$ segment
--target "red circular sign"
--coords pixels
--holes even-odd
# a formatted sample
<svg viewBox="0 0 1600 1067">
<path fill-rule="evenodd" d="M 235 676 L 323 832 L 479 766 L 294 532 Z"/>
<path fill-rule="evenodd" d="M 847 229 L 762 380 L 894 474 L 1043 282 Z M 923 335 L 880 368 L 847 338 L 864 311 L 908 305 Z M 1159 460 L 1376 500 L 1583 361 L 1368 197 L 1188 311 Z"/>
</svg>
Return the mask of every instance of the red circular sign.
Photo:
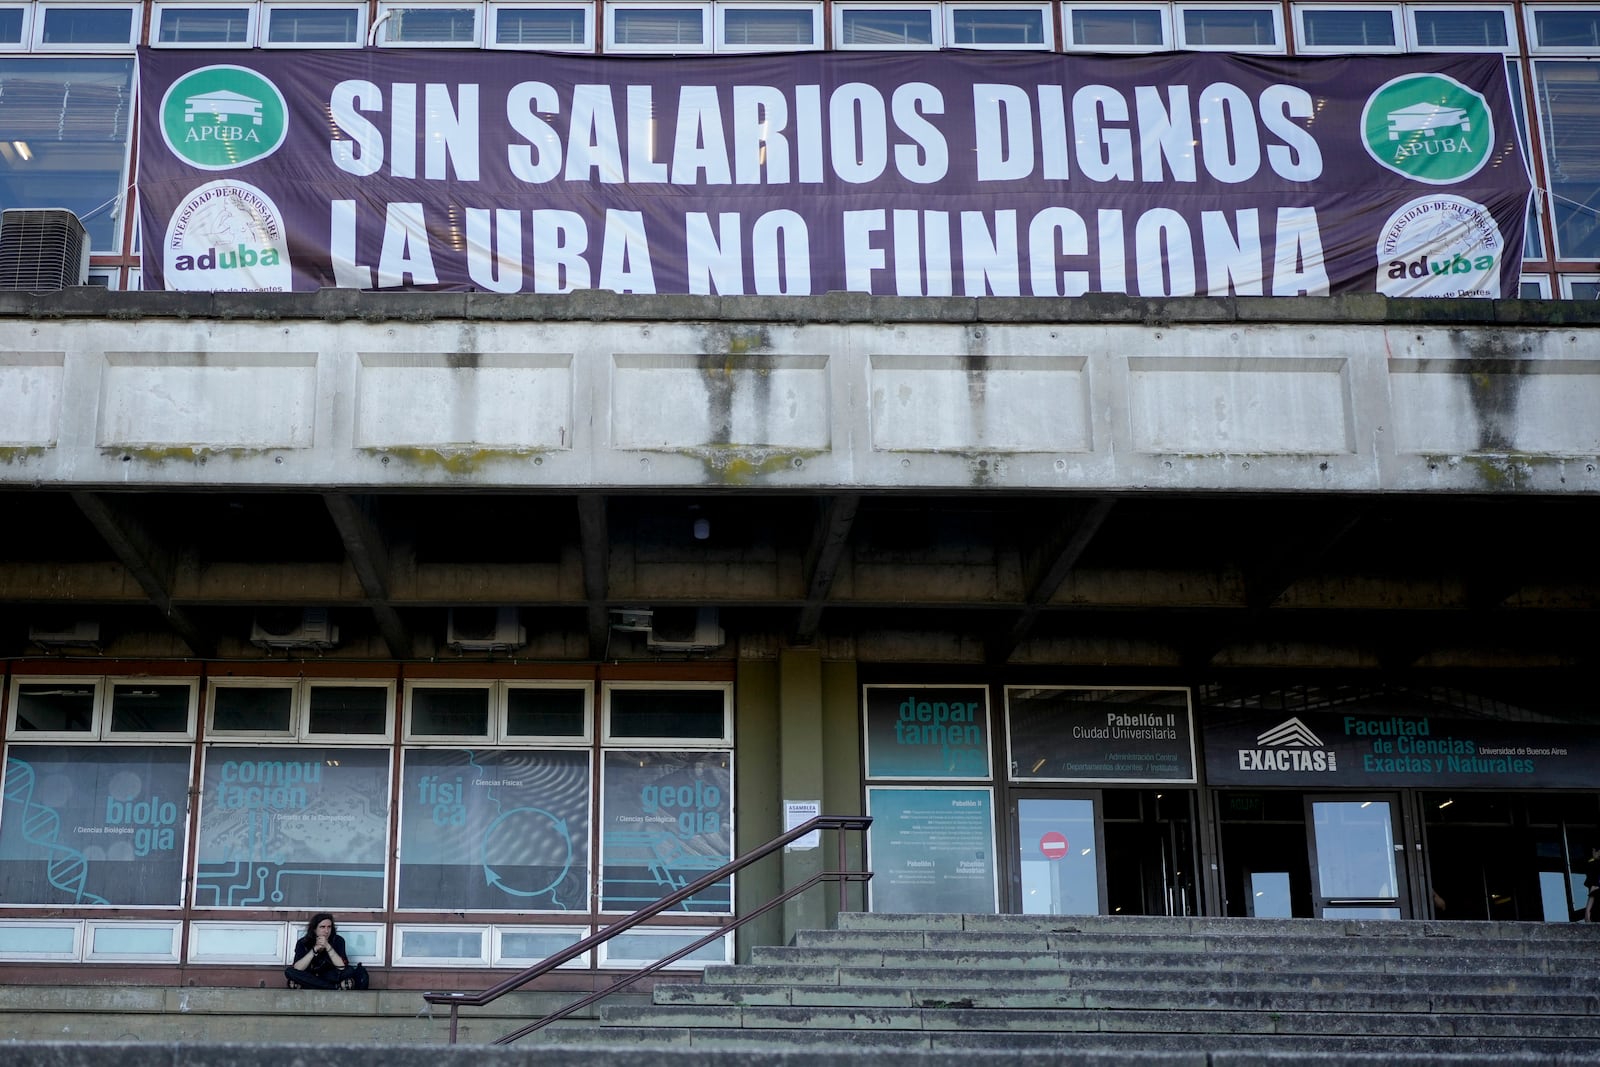
<svg viewBox="0 0 1600 1067">
<path fill-rule="evenodd" d="M 1063 857 L 1068 851 L 1068 841 L 1062 833 L 1052 831 L 1045 834 L 1040 840 L 1039 846 L 1042 853 L 1047 859 L 1057 860 Z"/>
</svg>

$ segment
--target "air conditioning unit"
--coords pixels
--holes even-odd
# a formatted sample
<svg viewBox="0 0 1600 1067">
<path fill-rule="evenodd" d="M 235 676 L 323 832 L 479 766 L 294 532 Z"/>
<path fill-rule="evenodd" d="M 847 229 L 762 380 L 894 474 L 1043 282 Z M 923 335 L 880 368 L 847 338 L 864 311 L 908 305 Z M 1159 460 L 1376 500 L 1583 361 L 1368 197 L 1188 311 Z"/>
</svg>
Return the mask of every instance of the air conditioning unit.
<svg viewBox="0 0 1600 1067">
<path fill-rule="evenodd" d="M 331 649 L 337 645 L 339 637 L 338 627 L 330 623 L 328 610 L 324 608 L 263 609 L 255 614 L 250 641 L 256 646 L 269 649 Z"/>
<path fill-rule="evenodd" d="M 520 625 L 518 609 L 513 607 L 494 607 L 490 608 L 450 608 L 447 623 L 447 647 L 460 651 L 486 651 L 518 649 L 527 643 L 525 628 Z"/>
<path fill-rule="evenodd" d="M 646 644 L 650 652 L 703 652 L 721 647 L 725 642 L 724 632 L 719 625 L 719 614 L 716 608 L 662 609 L 654 609 Z"/>
<path fill-rule="evenodd" d="M 89 264 L 89 244 L 86 229 L 74 213 L 65 209 L 7 209 L 0 213 L 0 290 L 42 291 L 87 285 Z"/>
<path fill-rule="evenodd" d="M 31 642 L 43 646 L 98 646 L 100 641 L 100 627 L 96 621 L 52 619 L 29 627 L 28 635 Z"/>
<path fill-rule="evenodd" d="M 611 626 L 612 630 L 631 632 L 648 632 L 651 628 L 653 613 L 650 608 L 613 608 L 610 612 Z"/>
</svg>

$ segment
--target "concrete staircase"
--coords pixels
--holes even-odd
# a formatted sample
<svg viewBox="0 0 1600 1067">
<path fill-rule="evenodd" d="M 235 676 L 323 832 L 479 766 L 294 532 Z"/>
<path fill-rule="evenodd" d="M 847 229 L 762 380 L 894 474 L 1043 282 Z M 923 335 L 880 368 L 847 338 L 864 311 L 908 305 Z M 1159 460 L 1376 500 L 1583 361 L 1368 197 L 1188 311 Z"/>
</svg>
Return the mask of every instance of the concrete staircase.
<svg viewBox="0 0 1600 1067">
<path fill-rule="evenodd" d="M 529 1037 L 527 1042 L 760 1052 L 777 1048 L 972 1054 L 1117 1054 L 1142 1058 L 1163 1054 L 1260 1055 L 1273 1062 L 1430 1062 L 1600 1064 L 1600 925 L 1091 917 L 845 915 L 838 930 L 802 932 L 792 946 L 756 949 L 750 965 L 708 967 L 700 982 L 660 982 L 649 1005 L 602 1005 L 599 1027 Z"/>
</svg>

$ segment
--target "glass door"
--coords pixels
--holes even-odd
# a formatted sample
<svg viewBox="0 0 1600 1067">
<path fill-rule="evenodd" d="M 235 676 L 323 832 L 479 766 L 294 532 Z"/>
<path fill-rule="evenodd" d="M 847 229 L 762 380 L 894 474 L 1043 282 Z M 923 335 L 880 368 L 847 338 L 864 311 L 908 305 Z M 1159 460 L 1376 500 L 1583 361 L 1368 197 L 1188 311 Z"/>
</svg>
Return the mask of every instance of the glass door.
<svg viewBox="0 0 1600 1067">
<path fill-rule="evenodd" d="M 1065 915 L 1102 913 L 1105 896 L 1104 870 L 1100 858 L 1104 851 L 1100 831 L 1098 793 L 1025 797 L 1017 797 L 1013 811 L 1020 883 L 1020 911 L 1025 914 Z"/>
<path fill-rule="evenodd" d="M 1409 917 L 1409 904 L 1405 881 L 1405 852 L 1398 829 L 1399 802 L 1394 795 L 1359 795 L 1338 797 L 1307 797 L 1308 822 L 1311 826 L 1310 845 L 1314 914 L 1324 918 L 1401 919 Z"/>
</svg>

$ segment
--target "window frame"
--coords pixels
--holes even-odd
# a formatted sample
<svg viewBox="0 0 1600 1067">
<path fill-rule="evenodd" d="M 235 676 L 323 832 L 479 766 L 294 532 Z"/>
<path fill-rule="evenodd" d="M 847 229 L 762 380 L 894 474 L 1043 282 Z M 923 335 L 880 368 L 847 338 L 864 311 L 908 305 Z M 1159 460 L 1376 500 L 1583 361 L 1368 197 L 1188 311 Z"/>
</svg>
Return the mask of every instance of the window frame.
<svg viewBox="0 0 1600 1067">
<path fill-rule="evenodd" d="M 891 2 L 874 3 L 869 0 L 846 0 L 832 4 L 832 48 L 841 51 L 897 51 L 920 52 L 937 51 L 945 47 L 942 4 L 926 2 L 901 3 Z M 926 12 L 929 16 L 931 40 L 927 43 L 874 43 L 852 44 L 844 42 L 846 15 L 853 12 L 915 10 Z"/>
<path fill-rule="evenodd" d="M 367 32 L 373 46 L 381 48 L 473 50 L 482 48 L 485 35 L 485 4 L 471 0 L 452 2 L 448 0 L 380 0 L 377 6 L 376 16 Z M 464 41 L 414 40 L 385 40 L 384 28 L 391 24 L 396 13 L 411 10 L 470 11 L 474 13 L 472 39 Z"/>
<path fill-rule="evenodd" d="M 485 50 L 499 50 L 578 53 L 593 53 L 596 45 L 596 22 L 593 3 L 549 2 L 531 2 L 524 0 L 492 0 L 488 3 L 484 30 Z M 578 11 L 583 17 L 583 39 L 580 43 L 558 44 L 554 43 L 534 45 L 517 42 L 506 43 L 498 40 L 497 14 L 506 9 L 545 9 Z"/>
<path fill-rule="evenodd" d="M 596 706 L 594 683 L 585 680 L 534 679 L 506 679 L 498 682 L 496 729 L 500 744 L 544 748 L 573 747 L 588 748 L 593 746 L 595 736 Z M 525 734 L 513 734 L 509 732 L 510 694 L 511 689 L 559 689 L 580 691 L 583 696 L 583 728 L 579 735 Z"/>
<path fill-rule="evenodd" d="M 265 49 L 291 49 L 302 50 L 362 48 L 366 43 L 370 32 L 368 9 L 366 3 L 351 3 L 334 0 L 327 2 L 284 2 L 280 0 L 268 0 L 261 4 L 261 13 L 258 23 L 258 47 Z M 272 15 L 281 10 L 308 11 L 326 10 L 353 11 L 356 16 L 354 41 L 345 42 L 272 42 L 270 36 Z"/>
<path fill-rule="evenodd" d="M 1340 54 L 1398 54 L 1407 51 L 1408 41 L 1405 21 L 1402 17 L 1401 5 L 1395 4 L 1357 3 L 1307 3 L 1293 5 L 1292 9 L 1296 54 L 1313 55 Z M 1320 12 L 1380 12 L 1388 14 L 1393 41 L 1390 45 L 1372 44 L 1317 45 L 1308 43 L 1305 16 Z"/>
<path fill-rule="evenodd" d="M 717 3 L 713 4 L 713 45 L 716 53 L 737 54 L 782 53 L 792 52 L 819 51 L 824 48 L 826 31 L 823 15 L 823 5 L 819 2 L 785 2 L 760 3 L 740 2 Z M 780 10 L 808 12 L 811 16 L 813 38 L 811 43 L 782 46 L 767 46 L 728 43 L 726 39 L 726 14 L 730 11 L 742 11 L 747 10 Z"/>
<path fill-rule="evenodd" d="M 1068 1 L 1061 4 L 1061 27 L 1063 52 L 1097 52 L 1127 54 L 1144 54 L 1170 50 L 1176 47 L 1172 7 L 1170 3 L 1154 3 L 1137 0 L 1127 3 L 1085 3 Z M 1079 9 L 1089 11 L 1152 11 L 1158 14 L 1161 27 L 1161 41 L 1156 45 L 1126 44 L 1098 44 L 1077 42 L 1074 38 L 1072 14 Z"/>
<path fill-rule="evenodd" d="M 1287 43 L 1282 7 L 1276 4 L 1253 2 L 1243 2 L 1224 5 L 1193 2 L 1182 2 L 1173 4 L 1173 47 L 1179 50 L 1272 55 L 1287 55 Z M 1271 45 L 1211 44 L 1199 44 L 1188 42 L 1184 15 L 1190 11 L 1218 13 L 1226 11 L 1251 11 L 1268 13 L 1272 22 L 1276 43 Z"/>
<path fill-rule="evenodd" d="M 1552 289 L 1550 276 L 1546 274 L 1522 274 L 1519 279 L 1518 299 L 1528 299 L 1547 300 L 1551 299 Z M 1536 295 L 1530 296 L 1522 296 L 1520 289 L 1526 285 L 1534 285 L 1538 291 Z"/>
<path fill-rule="evenodd" d="M 180 676 L 86 675 L 55 674 L 42 675 L 14 674 L 8 690 L 8 715 L 5 732 L 6 740 L 22 743 L 38 741 L 61 742 L 115 742 L 121 744 L 155 744 L 165 742 L 191 741 L 196 737 L 199 679 Z M 117 686 L 138 684 L 181 686 L 188 688 L 186 727 L 180 731 L 146 731 L 116 730 L 112 729 L 114 696 Z M 80 731 L 38 730 L 21 730 L 18 710 L 21 688 L 26 685 L 89 685 L 93 690 L 89 729 Z"/>
<path fill-rule="evenodd" d="M 1600 5 L 1533 4 L 1523 8 L 1527 41 L 1527 55 L 1532 56 L 1542 55 L 1557 56 L 1591 56 L 1600 54 L 1600 39 L 1593 44 L 1577 45 L 1546 45 L 1541 42 L 1538 25 L 1538 15 L 1545 13 L 1593 10 L 1596 14 L 1596 19 L 1600 22 Z"/>
<path fill-rule="evenodd" d="M 661 55 L 689 55 L 712 54 L 715 46 L 715 25 L 713 17 L 713 4 L 708 0 L 683 0 L 679 2 L 649 2 L 645 0 L 618 0 L 604 4 L 604 52 L 612 54 Z M 675 10 L 697 11 L 700 15 L 702 39 L 698 44 L 689 43 L 680 45 L 619 43 L 616 39 L 617 15 L 620 11 L 653 11 Z"/>
<path fill-rule="evenodd" d="M 323 745 L 331 742 L 357 747 L 389 744 L 394 740 L 395 720 L 394 681 L 365 678 L 333 678 L 296 679 L 267 676 L 208 678 L 206 709 L 206 743 L 229 743 L 270 742 Z M 385 727 L 383 733 L 313 733 L 310 728 L 311 693 L 314 688 L 372 688 L 385 690 Z M 215 692 L 225 688 L 289 689 L 290 693 L 290 719 L 287 732 L 220 729 L 215 723 L 216 703 Z"/>
<path fill-rule="evenodd" d="M 1559 276 L 1559 285 L 1560 299 L 1567 300 L 1586 300 L 1600 299 L 1600 291 L 1594 297 L 1574 295 L 1573 288 L 1577 285 L 1592 285 L 1600 289 L 1600 273 L 1564 273 Z"/>
<path fill-rule="evenodd" d="M 1036 2 L 1029 0 L 1000 4 L 960 3 L 947 3 L 943 4 L 945 47 L 966 50 L 1002 51 L 1056 51 L 1055 28 L 1052 4 L 1047 0 Z M 993 44 L 957 42 L 956 38 L 955 19 L 958 12 L 971 11 L 1011 11 L 1016 10 L 1034 11 L 1040 15 L 1043 39 L 1037 44 L 1001 43 Z"/>
<path fill-rule="evenodd" d="M 657 747 L 663 750 L 706 751 L 731 750 L 734 742 L 733 729 L 732 682 L 680 682 L 627 680 L 601 682 L 602 743 L 605 747 L 623 749 Z M 694 690 L 721 691 L 723 699 L 723 731 L 720 737 L 620 736 L 614 735 L 612 723 L 612 694 L 619 690 L 640 691 L 679 691 Z"/>
<path fill-rule="evenodd" d="M 1498 6 L 1471 4 L 1428 3 L 1404 5 L 1407 50 L 1414 52 L 1486 52 L 1516 55 L 1519 49 L 1514 12 L 1510 6 Z M 1419 30 L 1416 19 L 1419 13 L 1432 12 L 1450 12 L 1463 10 L 1499 12 L 1503 20 L 1506 34 L 1506 44 L 1502 46 L 1488 45 L 1477 46 L 1465 45 L 1430 45 L 1421 43 Z"/>
<path fill-rule="evenodd" d="M 150 48 L 169 49 L 250 49 L 256 46 L 261 14 L 260 5 L 253 2 L 245 3 L 220 1 L 208 4 L 202 0 L 156 0 L 151 7 L 149 44 Z M 162 18 L 166 13 L 185 9 L 214 10 L 242 10 L 246 17 L 245 39 L 240 42 L 207 42 L 163 41 L 159 40 Z"/>
<path fill-rule="evenodd" d="M 408 743 L 413 742 L 432 745 L 453 744 L 464 746 L 472 741 L 487 745 L 496 743 L 501 715 L 497 714 L 504 701 L 497 701 L 497 687 L 495 682 L 464 679 L 423 679 L 406 681 L 403 694 L 403 740 Z M 482 691 L 485 697 L 484 706 L 485 731 L 480 734 L 436 734 L 415 732 L 415 694 L 420 690 L 436 690 L 453 689 Z"/>
<path fill-rule="evenodd" d="M 199 679 L 179 677 L 151 677 L 139 678 L 107 676 L 102 697 L 103 739 L 125 741 L 152 741 L 191 740 L 195 737 L 198 703 Z M 117 687 L 139 684 L 181 687 L 188 689 L 186 724 L 184 731 L 142 731 L 116 730 L 113 725 Z"/>
<path fill-rule="evenodd" d="M 31 3 L 0 3 L 0 10 L 20 10 L 21 18 L 18 41 L 0 41 L 0 52 L 25 51 L 30 50 L 32 39 L 32 28 L 35 5 Z"/>
<path fill-rule="evenodd" d="M 36 4 L 32 21 L 31 50 L 36 52 L 97 54 L 104 53 L 132 53 L 139 43 L 142 29 L 143 5 L 119 0 L 89 4 L 67 2 L 67 0 L 47 0 Z M 55 10 L 81 11 L 104 10 L 125 10 L 131 13 L 129 36 L 124 42 L 78 42 L 48 43 L 44 41 L 49 13 Z"/>
</svg>

